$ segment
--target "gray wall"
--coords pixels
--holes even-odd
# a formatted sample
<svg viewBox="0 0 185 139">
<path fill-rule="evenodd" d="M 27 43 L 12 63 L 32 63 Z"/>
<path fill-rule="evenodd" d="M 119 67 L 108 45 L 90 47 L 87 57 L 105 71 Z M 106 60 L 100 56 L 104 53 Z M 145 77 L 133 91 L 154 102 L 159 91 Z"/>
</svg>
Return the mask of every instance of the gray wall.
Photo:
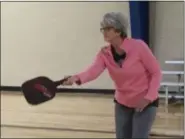
<svg viewBox="0 0 185 139">
<path fill-rule="evenodd" d="M 167 60 L 184 60 L 184 25 L 183 10 L 184 6 L 183 2 L 151 2 L 150 7 L 151 5 L 151 20 L 150 18 L 151 24 L 151 29 L 150 27 L 151 33 L 151 42 L 150 42 L 153 48 L 153 51 L 159 60 L 162 68 L 164 70 L 179 70 L 184 71 L 184 66 L 182 65 L 175 65 L 165 64 L 166 59 Z M 163 76 L 163 80 L 168 81 L 177 81 L 177 77 L 173 75 L 169 75 L 171 76 Z"/>
</svg>

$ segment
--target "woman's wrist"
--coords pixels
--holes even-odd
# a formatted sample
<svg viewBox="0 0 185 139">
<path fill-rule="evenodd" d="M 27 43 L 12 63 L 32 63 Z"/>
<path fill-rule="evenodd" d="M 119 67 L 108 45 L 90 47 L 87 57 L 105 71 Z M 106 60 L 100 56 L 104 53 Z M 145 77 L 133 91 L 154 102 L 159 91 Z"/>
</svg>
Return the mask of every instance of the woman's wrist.
<svg viewBox="0 0 185 139">
<path fill-rule="evenodd" d="M 77 85 L 80 85 L 81 83 L 81 82 L 80 78 L 76 75 L 72 76 L 74 77 L 74 80 Z"/>
</svg>

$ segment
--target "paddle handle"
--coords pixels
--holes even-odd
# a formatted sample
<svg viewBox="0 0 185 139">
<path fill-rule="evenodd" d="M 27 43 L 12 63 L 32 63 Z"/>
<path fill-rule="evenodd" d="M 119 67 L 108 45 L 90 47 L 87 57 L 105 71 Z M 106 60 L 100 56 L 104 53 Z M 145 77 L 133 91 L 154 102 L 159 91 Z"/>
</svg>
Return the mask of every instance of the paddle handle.
<svg viewBox="0 0 185 139">
<path fill-rule="evenodd" d="M 53 83 L 57 86 L 62 85 L 64 81 L 65 81 L 72 76 L 69 76 L 65 78 L 58 81 L 56 81 Z"/>
</svg>

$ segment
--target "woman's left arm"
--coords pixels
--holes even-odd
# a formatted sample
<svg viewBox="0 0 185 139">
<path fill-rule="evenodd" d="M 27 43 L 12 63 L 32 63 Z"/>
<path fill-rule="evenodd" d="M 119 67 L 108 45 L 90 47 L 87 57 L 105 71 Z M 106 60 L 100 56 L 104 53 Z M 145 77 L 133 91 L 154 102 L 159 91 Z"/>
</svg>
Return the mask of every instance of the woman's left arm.
<svg viewBox="0 0 185 139">
<path fill-rule="evenodd" d="M 158 61 L 157 60 L 157 59 L 153 54 L 149 47 L 148 46 L 144 41 L 140 40 L 138 41 L 140 46 L 139 48 L 140 54 L 140 56 L 141 60 L 145 68 L 146 68 L 150 75 L 150 79 L 148 92 L 146 96 L 145 95 L 145 99 L 149 100 L 151 102 L 155 100 L 158 96 L 158 91 L 160 87 L 160 84 L 162 77 L 161 69 Z"/>
</svg>

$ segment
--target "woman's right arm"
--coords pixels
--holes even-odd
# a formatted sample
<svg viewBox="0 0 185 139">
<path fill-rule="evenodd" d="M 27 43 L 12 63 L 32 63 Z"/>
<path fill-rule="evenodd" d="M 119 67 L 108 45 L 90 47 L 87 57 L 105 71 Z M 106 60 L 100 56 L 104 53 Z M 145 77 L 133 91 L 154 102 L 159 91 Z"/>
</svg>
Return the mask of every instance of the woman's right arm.
<svg viewBox="0 0 185 139">
<path fill-rule="evenodd" d="M 104 60 L 102 56 L 102 52 L 100 51 L 96 56 L 96 57 L 92 64 L 84 71 L 75 75 L 74 76 L 78 79 L 77 84 L 83 84 L 91 81 L 97 79 L 95 78 L 99 77 L 106 67 Z"/>
</svg>

